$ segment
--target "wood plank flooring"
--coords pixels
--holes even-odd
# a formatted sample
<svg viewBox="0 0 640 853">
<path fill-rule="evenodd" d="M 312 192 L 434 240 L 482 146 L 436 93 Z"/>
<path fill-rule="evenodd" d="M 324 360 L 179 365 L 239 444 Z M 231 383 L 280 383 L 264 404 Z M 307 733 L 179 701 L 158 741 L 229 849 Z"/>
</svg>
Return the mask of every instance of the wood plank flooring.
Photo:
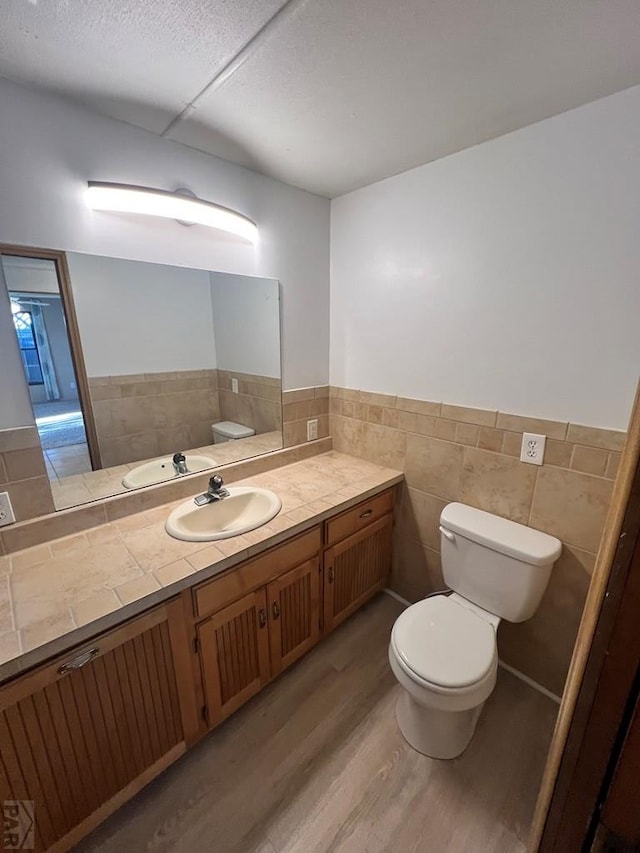
<svg viewBox="0 0 640 853">
<path fill-rule="evenodd" d="M 395 703 L 399 689 L 386 660 L 390 629 L 401 608 L 392 598 L 380 595 L 179 761 L 92 834 L 76 850 L 89 853 L 357 853 L 523 853 L 558 706 L 501 669 L 497 686 L 482 714 L 475 737 L 464 755 L 451 762 L 433 761 L 413 751 L 400 736 L 395 719 Z"/>
</svg>

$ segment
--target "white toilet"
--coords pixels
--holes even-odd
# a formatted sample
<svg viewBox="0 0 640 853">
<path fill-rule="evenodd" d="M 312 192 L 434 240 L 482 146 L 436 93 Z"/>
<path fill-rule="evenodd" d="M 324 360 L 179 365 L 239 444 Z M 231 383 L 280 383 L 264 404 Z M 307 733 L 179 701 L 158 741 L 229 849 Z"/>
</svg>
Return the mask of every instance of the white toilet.
<svg viewBox="0 0 640 853">
<path fill-rule="evenodd" d="M 561 553 L 561 542 L 556 538 L 511 521 L 460 503 L 445 506 L 440 519 L 442 569 L 445 581 L 454 593 L 432 596 L 408 607 L 394 623 L 389 649 L 390 665 L 403 690 L 397 704 L 397 720 L 403 736 L 414 749 L 433 758 L 450 759 L 460 755 L 470 742 L 483 706 L 495 686 L 498 660 L 496 634 L 501 618 L 513 622 L 525 621 L 534 614 L 546 589 L 553 565 Z"/>
<path fill-rule="evenodd" d="M 230 421 L 222 421 L 212 425 L 212 434 L 214 444 L 246 438 L 255 435 L 255 430 L 250 427 Z"/>
</svg>

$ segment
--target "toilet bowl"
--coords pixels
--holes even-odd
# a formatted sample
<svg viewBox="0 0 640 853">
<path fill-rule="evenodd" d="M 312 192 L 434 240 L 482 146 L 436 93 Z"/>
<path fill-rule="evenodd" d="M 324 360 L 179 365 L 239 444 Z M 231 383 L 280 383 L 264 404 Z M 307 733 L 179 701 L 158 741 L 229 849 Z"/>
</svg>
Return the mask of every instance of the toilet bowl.
<svg viewBox="0 0 640 853">
<path fill-rule="evenodd" d="M 553 565 L 561 552 L 561 543 L 554 537 L 463 504 L 455 503 L 444 507 L 440 521 L 443 577 L 453 592 L 434 595 L 408 607 L 398 618 L 393 627 L 389 647 L 390 666 L 402 689 L 396 705 L 396 716 L 402 735 L 415 750 L 433 758 L 450 759 L 461 754 L 469 745 L 484 705 L 496 683 L 498 657 L 496 632 L 502 618 L 512 622 L 526 621 L 535 612 L 545 591 Z"/>
<path fill-rule="evenodd" d="M 498 663 L 496 633 L 499 618 L 471 607 L 458 596 L 453 594 L 430 597 L 405 610 L 395 623 L 389 647 L 389 659 L 392 670 L 403 689 L 397 703 L 396 713 L 402 734 L 414 749 L 433 758 L 450 759 L 462 753 L 470 742 L 483 706 L 495 686 Z"/>
<path fill-rule="evenodd" d="M 214 444 L 237 440 L 255 435 L 255 430 L 250 427 L 230 421 L 224 421 L 212 424 L 212 435 Z"/>
</svg>

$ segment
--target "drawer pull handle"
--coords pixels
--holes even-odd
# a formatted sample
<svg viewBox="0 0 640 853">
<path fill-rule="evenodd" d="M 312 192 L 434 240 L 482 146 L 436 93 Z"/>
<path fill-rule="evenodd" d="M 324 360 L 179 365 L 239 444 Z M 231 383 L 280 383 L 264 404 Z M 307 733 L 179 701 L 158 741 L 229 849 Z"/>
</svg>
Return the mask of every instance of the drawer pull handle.
<svg viewBox="0 0 640 853">
<path fill-rule="evenodd" d="M 260 628 L 264 628 L 266 626 L 267 622 L 266 612 L 262 607 L 259 611 L 259 624 Z"/>
<path fill-rule="evenodd" d="M 373 514 L 373 510 L 374 509 L 370 508 L 365 511 L 361 513 L 359 517 L 362 519 L 366 518 L 372 515 Z"/>
<path fill-rule="evenodd" d="M 273 602 L 272 607 L 272 611 L 274 620 L 278 619 L 280 615 L 280 611 L 279 606 L 277 602 Z"/>
<path fill-rule="evenodd" d="M 79 670 L 92 660 L 99 652 L 99 647 L 94 647 L 82 653 L 75 658 L 61 665 L 58 669 L 58 673 L 62 675 L 72 671 Z"/>
<path fill-rule="evenodd" d="M 333 566 L 332 565 L 329 569 L 328 576 L 328 581 L 329 583 L 333 583 L 335 575 Z"/>
</svg>

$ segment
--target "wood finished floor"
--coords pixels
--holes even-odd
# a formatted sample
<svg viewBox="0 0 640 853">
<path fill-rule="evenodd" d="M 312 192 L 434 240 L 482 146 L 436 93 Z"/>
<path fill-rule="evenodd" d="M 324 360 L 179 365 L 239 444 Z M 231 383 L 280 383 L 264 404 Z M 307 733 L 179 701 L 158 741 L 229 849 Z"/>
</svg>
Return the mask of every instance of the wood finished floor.
<svg viewBox="0 0 640 853">
<path fill-rule="evenodd" d="M 402 739 L 395 720 L 395 703 L 399 689 L 387 663 L 387 645 L 391 626 L 402 608 L 392 599 L 382 594 L 163 774 L 76 848 L 84 853 L 304 853 L 519 853 L 526 850 L 526 838 L 558 706 L 501 669 L 496 688 L 484 709 L 474 739 L 464 755 L 451 762 L 436 762 L 413 751 Z"/>
</svg>

